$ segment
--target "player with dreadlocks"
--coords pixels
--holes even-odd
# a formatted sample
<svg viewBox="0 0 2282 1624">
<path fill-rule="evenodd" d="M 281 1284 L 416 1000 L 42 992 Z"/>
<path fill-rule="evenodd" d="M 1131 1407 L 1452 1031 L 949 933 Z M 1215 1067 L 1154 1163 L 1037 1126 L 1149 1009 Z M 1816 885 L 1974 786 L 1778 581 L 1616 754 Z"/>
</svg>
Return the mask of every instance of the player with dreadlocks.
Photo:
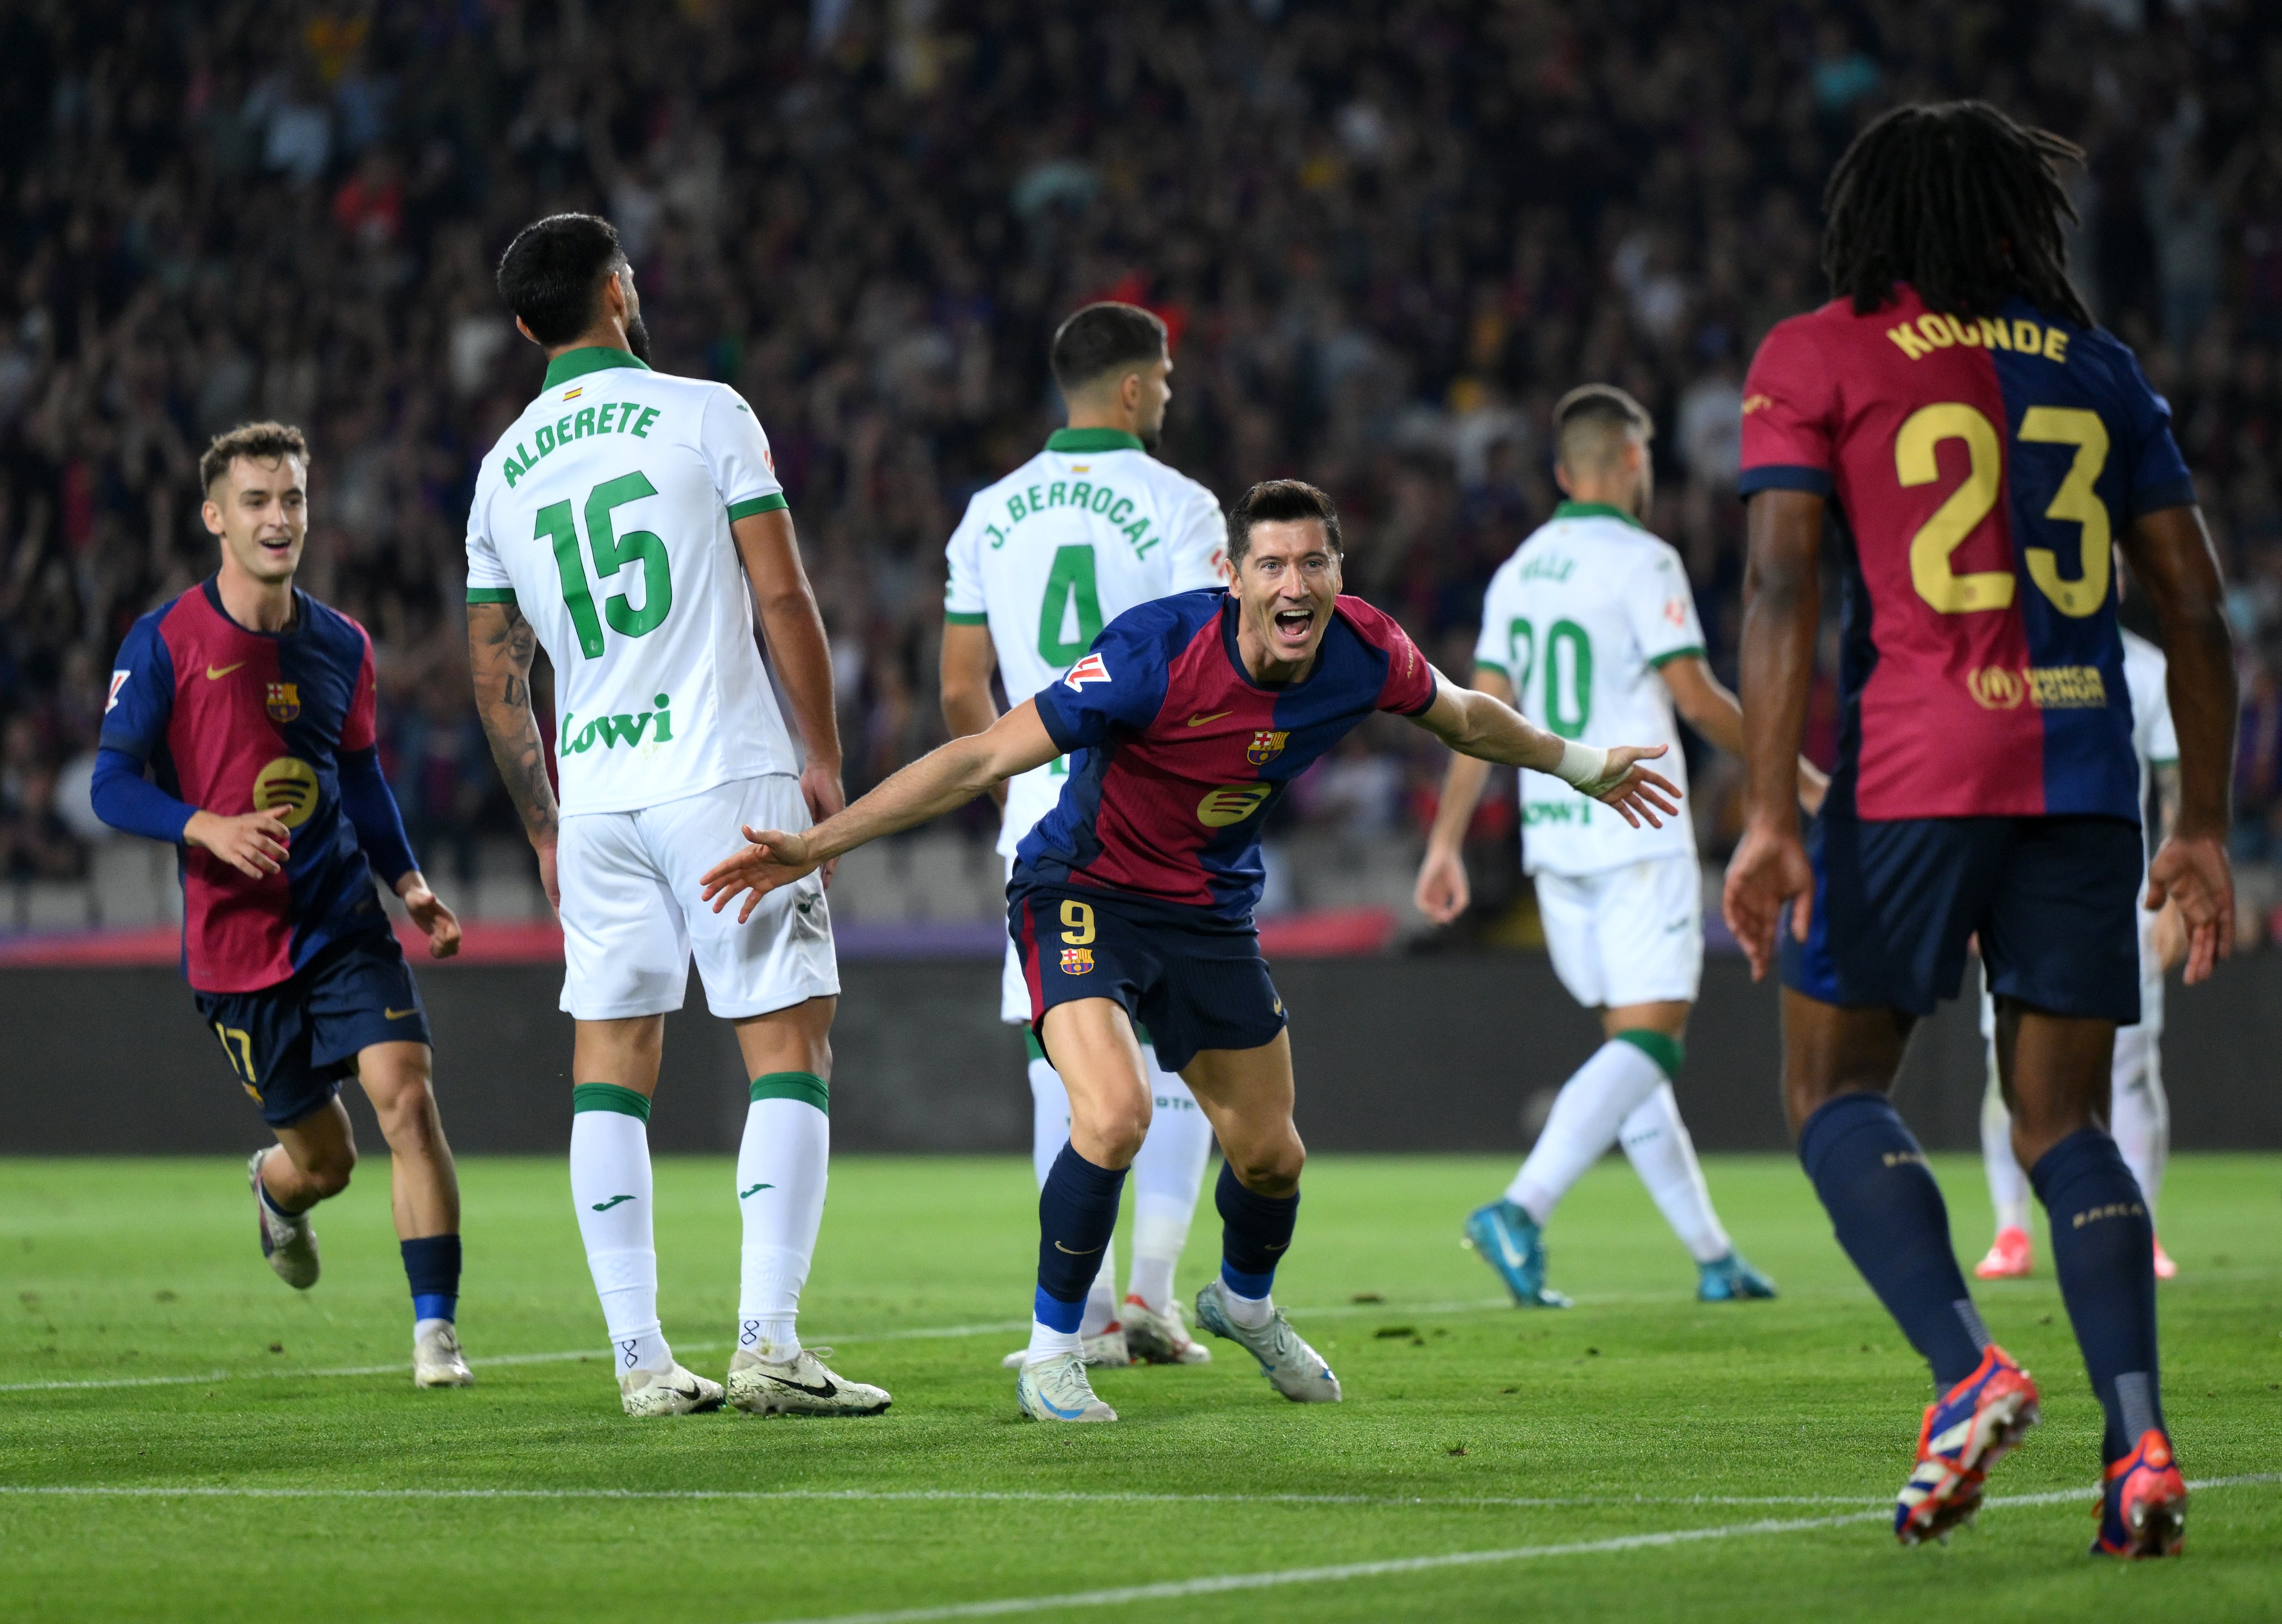
<svg viewBox="0 0 2282 1624">
<path fill-rule="evenodd" d="M 1742 468 L 1750 539 L 1741 681 L 1748 778 L 1745 833 L 1727 871 L 1723 910 L 1758 976 L 1781 963 L 1785 1099 L 1803 1162 L 1844 1249 L 1932 1369 L 1936 1389 L 1894 1524 L 1905 1544 L 1939 1536 L 1977 1510 L 1987 1470 L 2038 1418 L 2034 1382 L 1989 1336 L 1955 1260 L 1941 1194 L 1888 1094 L 1913 1021 L 1958 993 L 1975 933 L 1998 1008 L 1998 1057 L 2015 1153 L 2048 1213 L 2061 1293 L 2106 1419 L 2100 1552 L 2139 1557 L 2180 1551 L 2186 1497 L 2160 1405 L 2151 1222 L 2140 1191 L 2105 1128 L 2114 1033 L 2139 1018 L 2136 913 L 2144 840 L 2110 549 L 2119 542 L 2162 622 L 2182 790 L 2177 824 L 2146 868 L 2146 907 L 2175 898 L 2190 934 L 2187 979 L 2206 978 L 2232 935 L 2226 837 L 2236 692 L 2218 570 L 2168 414 L 2125 346 L 2093 324 L 2068 278 L 2061 226 L 2072 215 L 2058 173 L 2078 150 L 1979 102 L 1898 108 L 1863 131 L 1831 177 L 1824 259 L 1835 300 L 1770 332 L 1746 380 Z M 1826 528 L 1843 572 L 1840 756 L 1823 808 L 1801 837 L 1796 762 L 1813 666 Z"/>
</svg>

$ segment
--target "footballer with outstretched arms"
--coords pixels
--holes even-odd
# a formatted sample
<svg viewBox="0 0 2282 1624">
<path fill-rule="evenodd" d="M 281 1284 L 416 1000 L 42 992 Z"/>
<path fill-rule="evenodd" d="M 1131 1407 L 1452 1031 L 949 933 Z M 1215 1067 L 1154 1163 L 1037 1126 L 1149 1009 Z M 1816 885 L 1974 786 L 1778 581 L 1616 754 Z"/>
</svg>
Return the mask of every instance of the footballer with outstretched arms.
<svg viewBox="0 0 2282 1624">
<path fill-rule="evenodd" d="M 1723 909 L 1757 975 L 1781 962 L 1785 1101 L 1802 1159 L 1843 1249 L 1932 1370 L 1935 1389 L 1893 1527 L 1906 1544 L 1937 1536 L 1978 1507 L 1987 1471 L 2038 1418 L 2035 1383 L 1989 1336 L 1956 1260 L 1941 1192 L 1888 1096 L 1913 1023 L 1960 992 L 1968 940 L 1976 935 L 1997 1009 L 1997 1051 L 2015 1154 L 2050 1217 L 2057 1278 L 2105 1422 L 2100 1552 L 2146 1558 L 2181 1549 L 2186 1495 L 2161 1407 L 2151 1220 L 2141 1189 L 2105 1126 L 2114 1034 L 2140 1018 L 2137 909 L 2176 899 L 2188 932 L 2187 980 L 2201 980 L 2229 944 L 2232 896 L 2226 844 L 2236 688 L 2219 572 L 2168 412 L 2125 346 L 2094 325 L 2068 276 L 2063 225 L 2073 214 L 2059 167 L 2083 156 L 2070 143 L 1972 102 L 1897 108 L 1863 130 L 1830 178 L 1823 256 L 1834 301 L 1771 330 L 1746 379 L 1742 455 L 1749 553 L 1741 672 L 1748 784 L 1745 831 L 1727 870 Z M 2161 623 L 2181 767 L 2178 822 L 2145 867 L 2131 719 L 2110 570 L 2117 540 Z M 1836 532 L 1843 578 L 1840 757 L 1821 815 L 1801 833 L 1793 769 L 1812 680 L 1825 531 Z"/>
<path fill-rule="evenodd" d="M 1020 1412 L 1040 1421 L 1114 1421 L 1088 1382 L 1078 1333 L 1087 1288 L 1113 1228 L 1125 1172 L 1150 1125 L 1153 1102 L 1133 1025 L 1146 1025 L 1162 1063 L 1185 1079 L 1226 1156 L 1215 1197 L 1224 1230 L 1222 1270 L 1196 1296 L 1198 1323 L 1252 1352 L 1277 1391 L 1296 1402 L 1338 1402 L 1339 1383 L 1272 1303 L 1272 1276 L 1293 1234 L 1304 1149 L 1292 1123 L 1293 1077 L 1284 1010 L 1259 949 L 1252 916 L 1263 881 L 1260 832 L 1271 808 L 1306 768 L 1378 710 L 1408 716 L 1457 750 L 1564 777 L 1633 822 L 1673 812 L 1674 785 L 1638 762 L 1667 746 L 1596 748 L 1555 738 L 1494 699 L 1445 682 L 1393 619 L 1341 592 L 1341 542 L 1333 503 L 1312 485 L 1283 479 L 1254 486 L 1229 516 L 1232 586 L 1164 597 L 1119 615 L 1068 671 L 979 734 L 951 741 L 805 833 L 748 827 L 750 846 L 712 868 L 703 882 L 716 909 L 741 898 L 741 917 L 849 849 L 949 811 L 1007 778 L 1070 754 L 1071 769 L 1056 806 L 1022 841 L 1009 892 L 1009 931 L 1021 956 L 1035 1032 L 1070 1093 L 1071 1132 L 1044 1186 L 1031 1344 L 1016 1384 Z"/>
<path fill-rule="evenodd" d="M 738 1315 L 725 1399 L 747 1412 L 872 1416 L 889 1407 L 886 1391 L 837 1376 L 800 1343 L 795 1323 L 826 1203 L 831 1047 L 839 978 L 821 875 L 784 891 L 749 930 L 733 930 L 698 903 L 699 876 L 750 821 L 802 826 L 842 804 L 828 649 L 765 434 L 747 402 L 726 385 L 654 373 L 633 274 L 609 221 L 570 213 L 528 225 L 503 253 L 496 280 L 520 330 L 548 356 L 541 392 L 483 459 L 468 527 L 468 617 L 476 700 L 494 757 L 524 821 L 564 930 L 563 1008 L 574 1019 L 570 1168 L 574 1209 L 609 1333 L 625 1413 L 649 1417 L 719 1409 L 726 1388 L 676 1362 L 658 1318 L 648 1125 L 661 1063 L 664 1015 L 682 1006 L 694 953 L 710 1011 L 733 1025 L 750 1085 L 734 1187 L 742 1224 Z M 530 666 L 542 645 L 555 672 L 557 799 L 531 700 Z M 802 739 L 796 756 L 756 638 L 757 622 Z"/>
<path fill-rule="evenodd" d="M 1171 393 L 1166 326 L 1153 313 L 1132 305 L 1103 301 L 1073 313 L 1055 333 L 1050 360 L 1069 415 L 1037 455 L 975 495 L 950 541 L 940 684 L 943 713 L 951 737 L 982 732 L 998 718 L 990 677 L 997 671 L 1010 704 L 1019 704 L 1061 677 L 1117 615 L 1152 598 L 1222 584 L 1227 523 L 1213 493 L 1153 457 Z M 1173 1285 L 1212 1148 L 1212 1129 L 1181 1078 L 1161 1066 L 1146 1030 L 1137 1032 L 1153 1102 L 1150 1128 L 1131 1166 L 1136 1192 L 1131 1280 L 1121 1307 L 1115 1292 L 1115 1241 L 1106 1243 L 1079 1330 L 1088 1363 L 1207 1363 L 1210 1352 L 1189 1335 Z M 1042 1187 L 1070 1132 L 1069 1095 L 1029 1027 L 1032 1009 L 1019 955 L 1010 941 L 1002 981 L 1001 1019 L 1024 1027 L 1034 1106 L 1034 1173 Z M 1011 878 L 1020 842 L 1060 796 L 1070 760 L 1062 757 L 1007 780 L 999 847 Z"/>
<path fill-rule="evenodd" d="M 1618 1143 L 1697 1266 L 1699 1301 L 1728 1302 L 1774 1296 L 1774 1284 L 1739 1255 L 1718 1218 L 1673 1091 L 1702 971 L 1701 877 L 1690 819 L 1634 831 L 1564 785 L 1525 779 L 1523 847 L 1554 969 L 1572 998 L 1600 1015 L 1605 1041 L 1563 1086 L 1535 1144 L 1502 1197 L 1469 1214 L 1464 1236 L 1523 1307 L 1568 1307 L 1570 1299 L 1548 1287 L 1542 1230 L 1568 1189 Z M 1555 476 L 1566 499 L 1495 574 L 1486 594 L 1472 684 L 1562 737 L 1594 743 L 1642 738 L 1673 745 L 1666 773 L 1686 786 L 1673 708 L 1723 748 L 1741 746 L 1740 706 L 1710 670 L 1692 592 L 1676 550 L 1643 527 L 1653 495 L 1652 420 L 1633 396 L 1609 384 L 1585 384 L 1554 406 Z M 1490 770 L 1483 760 L 1453 755 L 1414 895 L 1422 913 L 1449 924 L 1469 904 L 1462 843 Z M 1801 795 L 1819 801 L 1822 775 L 1801 763 Z"/>
<path fill-rule="evenodd" d="M 299 429 L 258 421 L 216 436 L 200 459 L 204 522 L 221 544 L 217 573 L 135 623 L 119 653 L 101 728 L 92 796 L 96 813 L 113 828 L 177 846 L 184 902 L 182 967 L 199 1010 L 276 1138 L 247 1164 L 264 1256 L 287 1284 L 307 1290 L 321 1272 L 311 1209 L 347 1187 L 357 1158 L 351 1121 L 338 1096 L 341 1078 L 353 1074 L 367 1092 L 390 1148 L 393 1216 L 414 1303 L 414 1379 L 420 1387 L 463 1387 L 472 1380 L 454 1327 L 462 1259 L 459 1186 L 432 1089 L 431 1037 L 423 1003 L 374 882 L 389 884 L 439 960 L 457 952 L 461 928 L 419 871 L 378 760 L 373 649 L 363 627 L 293 585 L 307 534 L 309 449 Z"/>
</svg>

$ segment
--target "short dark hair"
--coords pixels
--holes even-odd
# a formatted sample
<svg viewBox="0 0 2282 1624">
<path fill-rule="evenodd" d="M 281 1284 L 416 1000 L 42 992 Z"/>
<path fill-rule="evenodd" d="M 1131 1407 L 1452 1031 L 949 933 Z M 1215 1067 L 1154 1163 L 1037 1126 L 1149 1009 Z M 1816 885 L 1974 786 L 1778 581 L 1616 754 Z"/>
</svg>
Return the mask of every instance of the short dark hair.
<svg viewBox="0 0 2282 1624">
<path fill-rule="evenodd" d="M 307 465 L 309 453 L 306 437 L 300 428 L 267 421 L 241 424 L 214 437 L 200 458 L 198 471 L 201 489 L 208 492 L 226 475 L 231 464 L 240 458 L 269 463 L 294 456 Z"/>
<path fill-rule="evenodd" d="M 600 303 L 602 279 L 625 262 L 619 236 L 609 220 L 591 214 L 567 213 L 548 216 L 526 226 L 512 241 L 499 262 L 495 281 L 502 298 L 541 345 L 554 346 L 570 344 L 591 327 Z"/>
<path fill-rule="evenodd" d="M 1954 316 L 1991 316 L 2010 296 L 2084 327 L 2093 321 L 2069 276 L 2063 225 L 2078 218 L 2060 176 L 2061 164 L 2084 160 L 2082 149 L 2048 131 L 2018 123 L 1985 101 L 1896 107 L 1867 126 L 1842 156 L 1826 187 L 1822 262 L 1834 297 L 1849 298 L 1859 315 L 1889 304 L 1896 281 L 1909 282 L 1931 311 Z"/>
<path fill-rule="evenodd" d="M 1581 440 L 1585 435 L 1637 434 L 1644 441 L 1654 437 L 1653 418 L 1636 398 L 1618 386 L 1603 383 L 1589 383 L 1570 391 L 1554 405 L 1552 418 L 1556 460 L 1572 462 L 1572 437 Z"/>
<path fill-rule="evenodd" d="M 1058 386 L 1067 396 L 1116 368 L 1148 366 L 1167 354 L 1168 330 L 1164 322 L 1153 313 L 1131 304 L 1105 300 L 1086 305 L 1067 318 L 1055 333 L 1049 359 Z"/>
<path fill-rule="evenodd" d="M 1296 479 L 1277 479 L 1256 483 L 1238 501 L 1229 518 L 1228 554 L 1231 568 L 1240 566 L 1248 550 L 1251 529 L 1257 523 L 1315 520 L 1323 525 L 1329 550 L 1336 556 L 1342 552 L 1341 534 L 1336 507 L 1329 494 L 1310 483 Z"/>
</svg>

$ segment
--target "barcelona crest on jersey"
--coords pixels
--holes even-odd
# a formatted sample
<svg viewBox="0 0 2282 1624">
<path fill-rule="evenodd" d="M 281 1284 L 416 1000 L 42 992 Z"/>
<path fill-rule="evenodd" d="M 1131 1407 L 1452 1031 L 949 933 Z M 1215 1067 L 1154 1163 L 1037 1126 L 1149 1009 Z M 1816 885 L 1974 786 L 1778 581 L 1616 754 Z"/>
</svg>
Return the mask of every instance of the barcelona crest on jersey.
<svg viewBox="0 0 2282 1624">
<path fill-rule="evenodd" d="M 292 722 L 299 714 L 300 707 L 297 683 L 275 682 L 267 684 L 265 707 L 270 720 L 282 725 Z"/>
<path fill-rule="evenodd" d="M 1261 730 L 1254 732 L 1246 752 L 1247 761 L 1254 766 L 1263 765 L 1283 753 L 1288 738 L 1288 731 Z"/>
<path fill-rule="evenodd" d="M 1087 947 L 1065 947 L 1061 952 L 1060 964 L 1063 974 L 1080 975 L 1089 973 L 1095 968 L 1092 950 Z"/>
</svg>

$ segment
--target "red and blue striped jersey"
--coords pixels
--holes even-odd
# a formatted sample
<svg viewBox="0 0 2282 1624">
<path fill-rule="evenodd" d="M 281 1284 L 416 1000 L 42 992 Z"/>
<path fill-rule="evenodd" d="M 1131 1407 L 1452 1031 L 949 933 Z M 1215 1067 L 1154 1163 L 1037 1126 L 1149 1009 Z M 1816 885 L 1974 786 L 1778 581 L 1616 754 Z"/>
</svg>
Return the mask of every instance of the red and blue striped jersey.
<svg viewBox="0 0 2282 1624">
<path fill-rule="evenodd" d="M 1906 283 L 1890 305 L 1864 315 L 1842 299 L 1776 326 L 1759 347 L 1744 388 L 1741 492 L 1788 488 L 1823 495 L 1844 539 L 1840 756 L 1828 809 L 1872 820 L 1963 816 L 2103 815 L 2138 819 L 2137 774 L 2111 566 L 2111 541 L 2142 514 L 2193 502 L 2193 483 L 2170 431 L 2169 413 L 2125 345 L 2106 332 L 2059 321 L 2017 299 L 1988 319 L 1933 313 Z"/>
<path fill-rule="evenodd" d="M 1417 715 L 1434 702 L 1435 672 L 1397 623 L 1357 598 L 1339 596 L 1314 664 L 1299 682 L 1269 686 L 1251 680 L 1238 652 L 1236 601 L 1222 588 L 1179 593 L 1136 607 L 1113 621 L 1068 672 L 1034 696 L 1038 714 L 1056 746 L 1072 757 L 1061 798 L 1019 847 L 1013 887 L 1040 882 L 1094 887 L 1196 908 L 1233 924 L 1248 924 L 1263 884 L 1260 837 L 1269 810 L 1304 770 L 1376 710 Z"/>
<path fill-rule="evenodd" d="M 205 849 L 186 847 L 180 854 L 184 900 L 184 975 L 196 990 L 210 993 L 254 992 L 283 982 L 332 944 L 390 930 L 359 835 L 341 801 L 339 757 L 373 749 L 376 740 L 375 671 L 369 636 L 356 622 L 297 590 L 295 623 L 283 634 L 252 631 L 229 618 L 211 578 L 136 622 L 116 659 L 99 744 L 150 767 L 159 788 L 193 808 L 228 816 L 264 808 L 288 827 L 289 860 L 278 873 L 251 879 Z"/>
</svg>

